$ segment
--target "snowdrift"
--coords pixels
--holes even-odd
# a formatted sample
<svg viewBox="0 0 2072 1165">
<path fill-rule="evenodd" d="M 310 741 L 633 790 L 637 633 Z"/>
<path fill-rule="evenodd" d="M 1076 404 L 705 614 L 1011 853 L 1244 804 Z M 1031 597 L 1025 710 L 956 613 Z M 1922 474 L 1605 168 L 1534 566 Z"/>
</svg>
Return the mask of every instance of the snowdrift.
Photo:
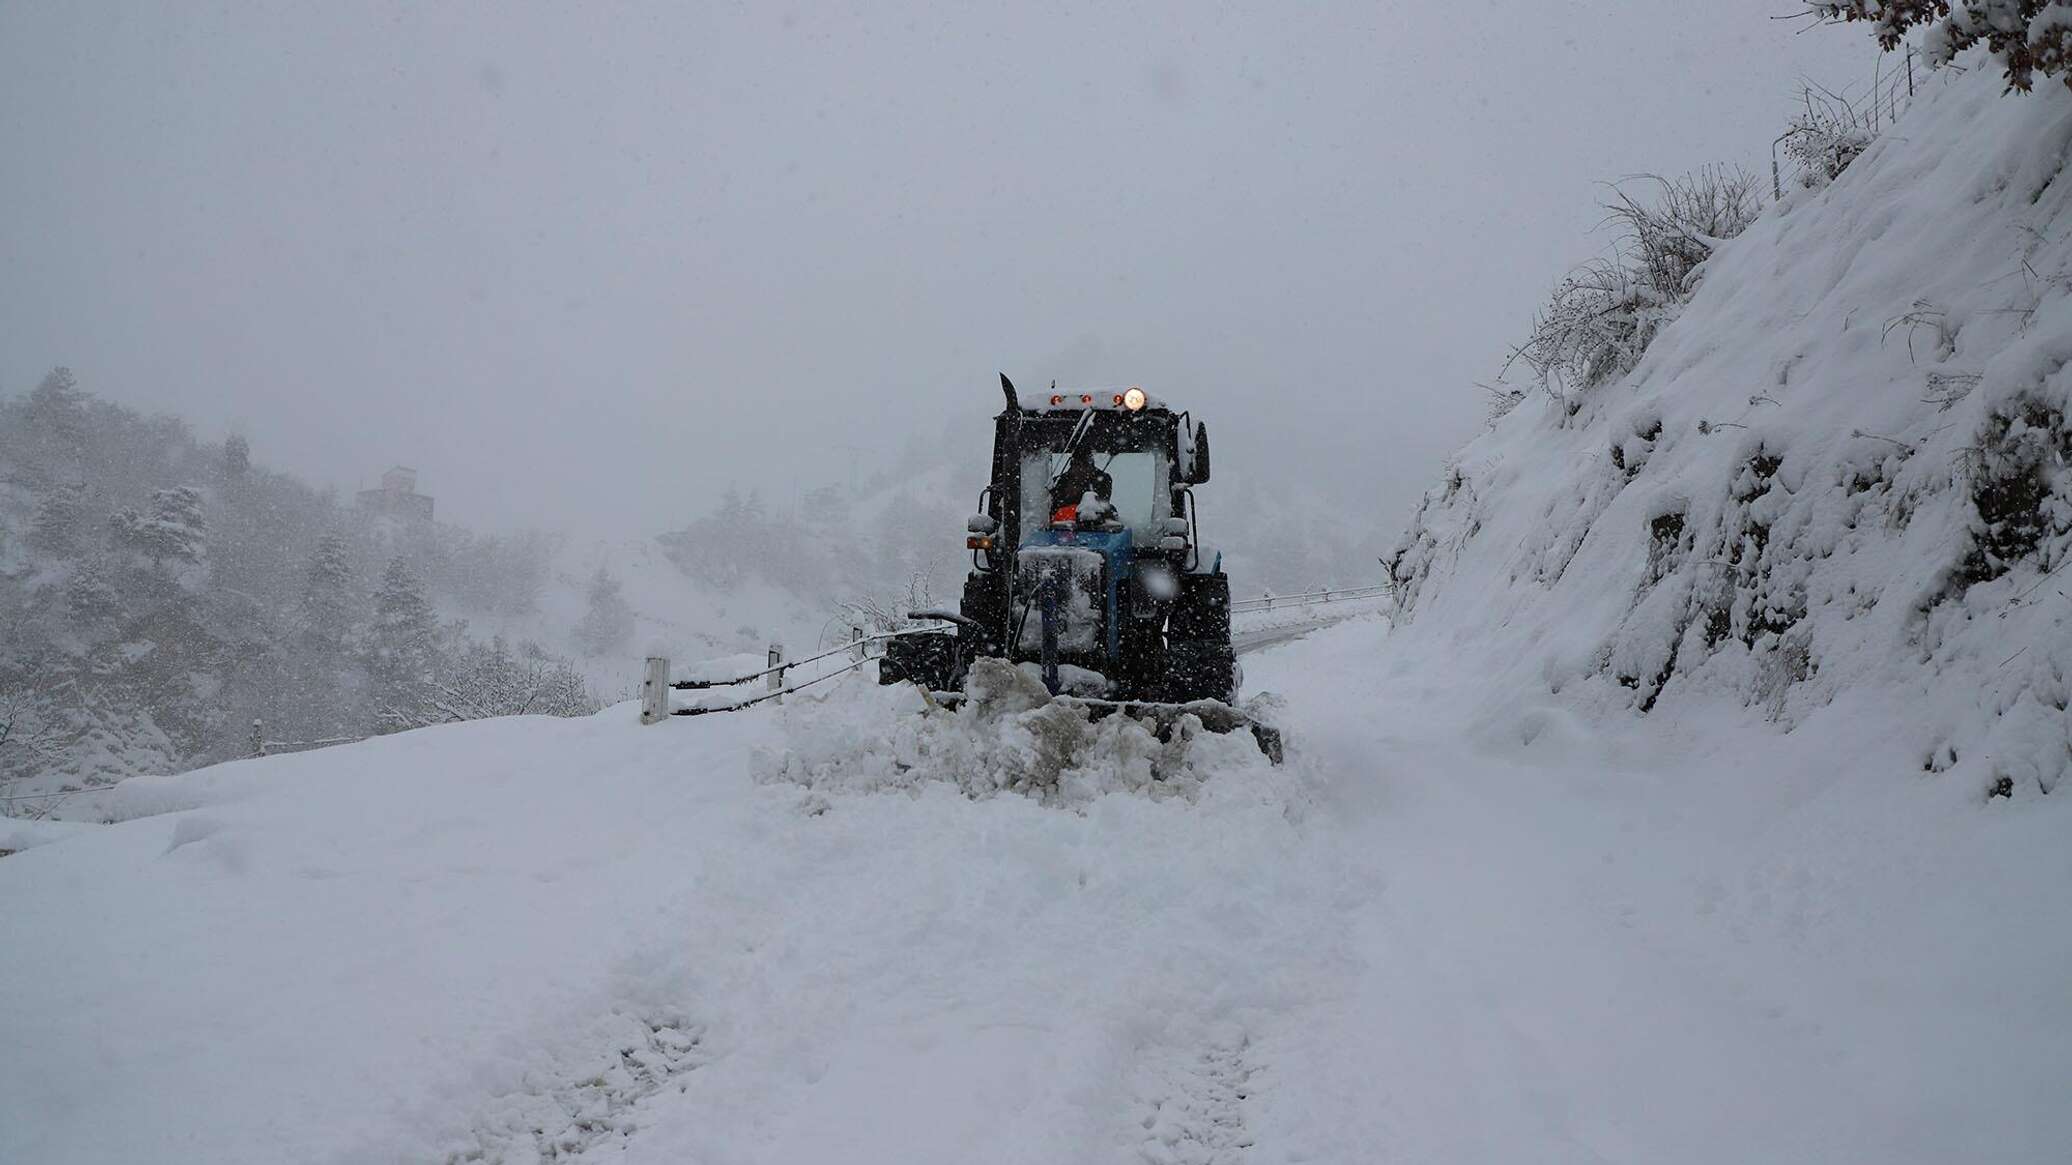
<svg viewBox="0 0 2072 1165">
<path fill-rule="evenodd" d="M 1534 396 L 1460 453 L 1393 555 L 1405 614 L 1418 629 L 1471 651 L 1515 693 L 1557 692 L 1588 707 L 1654 712 L 1724 695 L 1789 728 L 1854 689 L 1904 708 L 1913 769 L 1940 774 L 1977 797 L 2037 798 L 2058 788 L 2072 768 L 2072 721 L 2066 714 L 2072 659 L 2072 467 L 2072 179 L 2072 95 L 2053 85 L 2025 97 L 2003 97 L 1993 69 L 1941 73 L 1907 114 L 1823 192 L 1795 194 L 1713 255 L 1694 297 L 1628 377 L 1562 402 Z"/>
</svg>

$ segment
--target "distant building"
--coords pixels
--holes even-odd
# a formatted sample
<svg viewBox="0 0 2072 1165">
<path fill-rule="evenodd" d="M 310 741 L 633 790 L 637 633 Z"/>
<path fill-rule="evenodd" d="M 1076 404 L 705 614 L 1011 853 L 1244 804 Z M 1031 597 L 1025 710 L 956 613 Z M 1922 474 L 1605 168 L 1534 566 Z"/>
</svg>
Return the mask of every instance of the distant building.
<svg viewBox="0 0 2072 1165">
<path fill-rule="evenodd" d="M 389 516 L 427 521 L 432 520 L 434 509 L 434 498 L 416 492 L 416 470 L 398 465 L 383 473 L 380 488 L 360 491 L 357 496 L 360 507 L 371 512 Z"/>
</svg>

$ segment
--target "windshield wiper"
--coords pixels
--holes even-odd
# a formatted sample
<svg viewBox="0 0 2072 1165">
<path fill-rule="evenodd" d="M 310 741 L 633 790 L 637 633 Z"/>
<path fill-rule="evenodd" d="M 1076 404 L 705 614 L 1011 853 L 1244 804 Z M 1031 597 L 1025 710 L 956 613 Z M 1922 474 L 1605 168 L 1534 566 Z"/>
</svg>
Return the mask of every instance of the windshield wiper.
<svg viewBox="0 0 2072 1165">
<path fill-rule="evenodd" d="M 1071 464 L 1073 454 L 1091 428 L 1096 412 L 1090 409 L 1081 414 L 1062 452 L 1062 458 L 1057 469 L 1052 473 L 1049 479 L 1047 492 L 1054 493 L 1064 474 Z"/>
</svg>

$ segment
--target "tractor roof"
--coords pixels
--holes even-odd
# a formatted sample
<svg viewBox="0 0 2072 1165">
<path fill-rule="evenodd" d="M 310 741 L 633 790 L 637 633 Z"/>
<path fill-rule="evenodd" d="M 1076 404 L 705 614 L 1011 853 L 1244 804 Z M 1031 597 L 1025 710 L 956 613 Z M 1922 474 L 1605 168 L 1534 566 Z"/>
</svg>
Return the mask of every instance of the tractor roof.
<svg viewBox="0 0 2072 1165">
<path fill-rule="evenodd" d="M 1076 413 L 1090 409 L 1120 412 L 1167 411 L 1166 403 L 1135 386 L 1115 388 L 1052 389 L 1049 393 L 1041 395 L 1031 407 L 1031 411 L 1043 413 Z M 1131 393 L 1142 399 L 1133 409 L 1130 405 Z"/>
</svg>

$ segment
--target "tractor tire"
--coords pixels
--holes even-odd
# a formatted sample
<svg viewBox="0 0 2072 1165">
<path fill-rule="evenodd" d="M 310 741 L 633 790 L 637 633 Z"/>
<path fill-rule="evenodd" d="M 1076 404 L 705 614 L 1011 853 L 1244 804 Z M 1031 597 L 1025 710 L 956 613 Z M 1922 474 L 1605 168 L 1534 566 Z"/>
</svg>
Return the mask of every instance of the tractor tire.
<svg viewBox="0 0 2072 1165">
<path fill-rule="evenodd" d="M 1226 574 L 1181 575 L 1181 591 L 1169 618 L 1168 639 L 1175 641 L 1207 641 L 1229 643 L 1231 636 L 1229 582 Z"/>
<path fill-rule="evenodd" d="M 964 660 L 985 656 L 997 657 L 1006 655 L 1003 633 L 1007 620 L 1006 571 L 981 572 L 973 570 L 965 580 L 959 613 L 973 625 L 960 629 L 960 634 L 970 638 L 964 645 Z"/>
<path fill-rule="evenodd" d="M 1166 649 L 1165 700 L 1176 703 L 1185 703 L 1203 699 L 1231 703 L 1236 699 L 1239 674 L 1234 654 L 1228 642 L 1182 640 L 1169 642 Z"/>
<path fill-rule="evenodd" d="M 1158 624 L 1148 621 L 1129 620 L 1120 633 L 1121 656 L 1114 678 L 1118 684 L 1118 694 L 1122 699 L 1159 701 L 1166 699 L 1167 646 Z"/>
<path fill-rule="evenodd" d="M 1235 699 L 1241 678 L 1231 640 L 1228 577 L 1220 573 L 1182 576 L 1182 589 L 1169 618 L 1165 656 L 1165 699 L 1175 702 L 1209 699 L 1229 703 Z"/>
</svg>

